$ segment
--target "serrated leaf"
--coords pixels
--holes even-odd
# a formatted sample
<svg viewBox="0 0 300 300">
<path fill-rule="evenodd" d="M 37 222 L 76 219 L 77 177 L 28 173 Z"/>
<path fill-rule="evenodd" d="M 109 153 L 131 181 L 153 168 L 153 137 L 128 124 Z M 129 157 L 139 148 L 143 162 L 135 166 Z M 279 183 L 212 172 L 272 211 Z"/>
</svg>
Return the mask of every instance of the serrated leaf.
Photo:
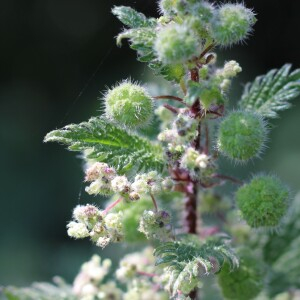
<svg viewBox="0 0 300 300">
<path fill-rule="evenodd" d="M 8 300 L 54 300 L 52 299 L 61 300 L 75 300 L 77 299 L 72 292 L 72 287 L 63 282 L 61 278 L 57 279 L 56 277 L 56 284 L 48 283 L 44 282 L 38 283 L 34 283 L 29 287 L 22 288 L 12 287 L 5 287 L 3 290 L 4 295 L 6 296 Z"/>
<path fill-rule="evenodd" d="M 97 118 L 95 117 L 86 122 L 69 125 L 61 129 L 53 131 L 47 134 L 44 140 L 46 142 L 57 142 L 68 145 L 68 149 L 72 151 L 88 152 L 87 158 L 107 163 L 116 168 L 119 173 L 123 174 L 133 169 L 137 171 L 144 170 L 156 170 L 161 171 L 164 167 L 164 163 L 162 155 L 163 151 L 159 145 L 154 144 L 148 140 L 130 132 L 110 122 L 106 118 L 102 117 Z"/>
<path fill-rule="evenodd" d="M 162 265 L 171 273 L 168 285 L 169 290 L 173 296 L 177 291 L 177 289 L 185 278 L 190 278 L 192 287 L 195 282 L 200 281 L 200 276 L 209 274 L 210 272 L 217 273 L 227 261 L 233 269 L 238 266 L 238 261 L 233 251 L 228 245 L 224 243 L 224 239 L 220 238 L 221 239 L 212 239 L 203 244 L 196 243 L 191 241 L 169 242 L 159 245 L 154 251 L 154 256 L 157 256 L 156 265 Z M 214 262 L 217 262 L 217 270 L 215 267 Z"/>
<path fill-rule="evenodd" d="M 145 15 L 137 11 L 130 7 L 124 6 L 116 6 L 112 9 L 112 13 L 125 25 L 131 28 L 147 27 L 151 27 L 156 26 L 157 22 L 156 19 L 152 18 L 148 19 Z"/>
<path fill-rule="evenodd" d="M 275 118 L 279 116 L 276 112 L 287 109 L 291 106 L 290 101 L 300 95 L 300 68 L 290 73 L 291 65 L 286 63 L 280 70 L 274 69 L 270 71 L 265 75 L 259 76 L 255 79 L 253 83 L 248 83 L 245 87 L 239 106 L 241 109 L 254 111 L 267 118 Z"/>
</svg>

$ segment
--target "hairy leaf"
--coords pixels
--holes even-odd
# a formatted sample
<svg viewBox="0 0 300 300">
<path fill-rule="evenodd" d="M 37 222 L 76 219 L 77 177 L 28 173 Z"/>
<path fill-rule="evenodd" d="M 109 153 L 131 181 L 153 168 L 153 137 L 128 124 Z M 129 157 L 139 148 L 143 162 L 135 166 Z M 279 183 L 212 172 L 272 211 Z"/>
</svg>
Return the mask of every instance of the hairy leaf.
<svg viewBox="0 0 300 300">
<path fill-rule="evenodd" d="M 68 285 L 60 278 L 55 278 L 55 284 L 42 282 L 40 283 L 34 283 L 29 287 L 23 288 L 11 287 L 7 287 L 3 289 L 3 293 L 7 298 L 9 300 L 30 300 L 34 299 L 45 300 L 54 300 L 52 299 L 61 300 L 75 300 L 77 299 L 72 292 L 72 287 Z"/>
<path fill-rule="evenodd" d="M 109 122 L 110 121 L 103 117 L 98 118 L 94 117 L 87 122 L 69 125 L 61 129 L 53 131 L 47 134 L 44 140 L 46 142 L 57 142 L 68 145 L 68 149 L 72 151 L 86 151 L 87 158 L 102 162 L 105 162 L 114 167 L 118 170 L 120 174 L 124 173 L 134 168 L 138 171 L 143 170 L 151 170 L 155 169 L 161 171 L 164 166 L 162 155 L 163 152 L 160 146 L 152 143 L 148 140 L 137 135 L 130 133 L 126 130 L 116 125 Z"/>
<path fill-rule="evenodd" d="M 117 44 L 121 46 L 121 41 L 125 38 L 129 39 L 130 43 L 130 47 L 134 50 L 136 50 L 138 54 L 138 60 L 142 62 L 151 62 L 155 59 L 155 55 L 153 49 L 153 45 L 156 35 L 156 31 L 152 28 L 135 28 L 133 29 L 125 30 L 124 32 L 120 33 L 117 37 Z"/>
<path fill-rule="evenodd" d="M 300 68 L 290 73 L 291 65 L 286 63 L 280 70 L 274 69 L 270 71 L 265 75 L 259 76 L 252 83 L 248 83 L 245 87 L 239 106 L 242 109 L 254 111 L 265 117 L 272 118 L 278 117 L 277 112 L 283 110 L 288 109 L 291 105 L 289 101 L 297 97 L 300 93 Z"/>
<path fill-rule="evenodd" d="M 196 243 L 192 241 L 169 242 L 161 244 L 155 249 L 154 254 L 157 258 L 156 261 L 156 265 L 163 265 L 171 275 L 168 284 L 171 293 L 174 295 L 177 291 L 184 283 L 189 278 L 191 284 L 190 289 L 192 290 L 200 280 L 200 276 L 206 275 L 213 273 L 219 272 L 226 261 L 232 269 L 238 266 L 238 260 L 237 258 L 229 246 L 224 243 L 224 239 L 212 239 L 203 244 Z"/>
<path fill-rule="evenodd" d="M 131 7 L 123 6 L 116 6 L 112 9 L 112 13 L 125 25 L 131 28 L 148 27 L 152 27 L 156 25 L 157 21 L 153 18 L 148 19 L 144 14 L 138 12 L 132 8 Z"/>
</svg>

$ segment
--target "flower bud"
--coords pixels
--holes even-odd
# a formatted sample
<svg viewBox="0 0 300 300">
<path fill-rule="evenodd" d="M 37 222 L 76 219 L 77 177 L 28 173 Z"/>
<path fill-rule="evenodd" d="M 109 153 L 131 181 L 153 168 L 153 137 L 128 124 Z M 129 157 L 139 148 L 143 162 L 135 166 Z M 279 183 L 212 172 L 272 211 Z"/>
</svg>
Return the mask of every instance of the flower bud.
<svg viewBox="0 0 300 300">
<path fill-rule="evenodd" d="M 254 12 L 252 10 L 248 9 L 241 4 L 225 4 L 219 8 L 216 12 L 212 22 L 212 36 L 217 44 L 224 46 L 229 46 L 235 43 L 237 43 L 245 39 L 249 34 L 252 30 L 252 26 L 255 24 L 256 20 Z"/>
<path fill-rule="evenodd" d="M 243 217 L 250 226 L 255 228 L 260 227 L 276 227 L 280 222 L 283 216 L 286 214 L 288 205 L 289 192 L 286 186 L 277 178 L 269 175 L 261 175 L 253 178 L 250 183 L 244 185 L 236 191 L 236 200 Z"/>
<path fill-rule="evenodd" d="M 111 182 L 111 186 L 113 191 L 115 192 L 122 193 L 128 192 L 130 187 L 130 184 L 126 176 L 116 176 Z"/>
<path fill-rule="evenodd" d="M 254 257 L 252 255 L 249 251 L 244 250 L 239 252 L 240 256 L 240 263 L 238 268 L 234 270 L 231 269 L 228 263 L 224 264 L 218 276 L 218 281 L 220 288 L 221 286 L 222 293 L 225 299 L 246 300 L 250 300 L 255 298 L 261 291 L 263 287 L 263 274 L 261 266 L 261 261 Z"/>
<path fill-rule="evenodd" d="M 79 223 L 71 221 L 72 222 L 68 223 L 67 228 L 68 228 L 67 232 L 69 236 L 75 238 L 75 239 L 79 239 L 84 238 L 89 236 L 89 232 L 87 228 L 83 223 Z"/>
<path fill-rule="evenodd" d="M 125 81 L 111 90 L 106 93 L 105 98 L 106 113 L 107 117 L 112 119 L 117 122 L 121 125 L 125 125 L 129 127 L 139 127 L 147 125 L 150 120 L 152 116 L 153 110 L 153 103 L 151 98 L 143 87 L 133 83 Z"/>
<path fill-rule="evenodd" d="M 267 132 L 265 123 L 262 118 L 258 115 L 248 111 L 235 111 L 231 113 L 221 122 L 218 133 L 218 150 L 226 156 L 240 162 L 244 162 L 254 157 L 259 155 L 264 147 Z"/>
<path fill-rule="evenodd" d="M 96 162 L 86 170 L 86 174 L 85 181 L 94 181 L 98 179 L 105 174 L 106 174 L 108 170 L 113 170 L 112 168 L 108 168 L 110 167 L 105 163 L 100 162 Z"/>
<path fill-rule="evenodd" d="M 178 1 L 179 0 L 160 0 L 159 3 L 159 10 L 161 14 L 166 15 L 171 15 L 175 13 L 176 12 L 175 8 Z"/>
<path fill-rule="evenodd" d="M 198 55 L 200 52 L 200 45 L 199 41 L 192 31 L 188 26 L 184 25 L 171 24 L 161 29 L 159 32 L 158 32 L 154 47 L 158 57 L 164 64 L 175 64 L 182 63 L 186 62 L 194 56 Z"/>
</svg>

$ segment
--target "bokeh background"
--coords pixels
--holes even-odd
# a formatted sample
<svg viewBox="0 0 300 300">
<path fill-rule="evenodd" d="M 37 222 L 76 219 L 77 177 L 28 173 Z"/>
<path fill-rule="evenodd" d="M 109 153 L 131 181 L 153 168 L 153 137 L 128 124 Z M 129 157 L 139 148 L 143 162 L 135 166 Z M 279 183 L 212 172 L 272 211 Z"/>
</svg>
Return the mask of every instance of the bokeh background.
<svg viewBox="0 0 300 300">
<path fill-rule="evenodd" d="M 135 52 L 129 50 L 126 42 L 122 49 L 116 47 L 114 38 L 122 27 L 110 12 L 112 5 L 131 5 L 148 15 L 157 16 L 156 4 L 154 0 L 123 1 L 119 0 L 0 0 L 0 34 L 1 38 L 0 59 L 0 136 L 1 140 L 0 171 L 1 180 L 0 199 L 0 285 L 24 285 L 34 281 L 50 280 L 55 275 L 60 275 L 68 280 L 72 281 L 80 265 L 96 252 L 104 256 L 112 256 L 116 259 L 123 250 L 121 246 L 102 251 L 95 248 L 87 241 L 74 241 L 67 237 L 65 228 L 73 207 L 79 203 L 96 202 L 96 198 L 90 198 L 82 193 L 84 187 L 82 183 L 83 176 L 80 159 L 57 144 L 43 144 L 43 136 L 51 130 L 72 123 L 80 122 L 100 113 L 100 100 L 101 92 L 119 80 L 131 77 L 143 82 L 149 79 L 148 69 L 142 64 L 135 61 Z M 255 34 L 243 45 L 223 51 L 219 56 L 219 64 L 222 60 L 237 59 L 245 70 L 236 81 L 232 104 L 237 100 L 245 83 L 272 68 L 278 68 L 286 62 L 292 62 L 295 67 L 300 67 L 299 43 L 300 29 L 300 2 L 293 0 L 277 1 L 245 0 L 246 6 L 255 8 L 259 20 L 255 27 Z M 282 113 L 280 119 L 272 121 L 274 128 L 270 136 L 269 148 L 261 160 L 257 160 L 247 168 L 231 167 L 230 173 L 246 178 L 255 169 L 275 172 L 289 185 L 295 194 L 300 188 L 300 103 L 298 98 L 293 108 Z M 229 168 L 228 164 L 224 163 L 224 168 Z"/>
</svg>

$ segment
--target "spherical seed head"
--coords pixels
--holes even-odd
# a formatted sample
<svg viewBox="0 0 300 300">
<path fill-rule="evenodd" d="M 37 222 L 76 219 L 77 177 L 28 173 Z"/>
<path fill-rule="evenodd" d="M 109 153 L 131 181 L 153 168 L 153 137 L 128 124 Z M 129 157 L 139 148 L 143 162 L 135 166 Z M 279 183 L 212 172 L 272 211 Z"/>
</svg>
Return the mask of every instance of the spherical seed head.
<svg viewBox="0 0 300 300">
<path fill-rule="evenodd" d="M 225 299 L 246 300 L 250 300 L 255 298 L 261 291 L 263 287 L 263 274 L 261 266 L 261 262 L 255 257 L 253 257 L 249 251 L 244 250 L 238 253 L 240 257 L 240 263 L 238 268 L 234 270 L 231 269 L 228 263 L 225 263 L 218 275 L 218 281 L 220 288 L 221 286 L 222 293 Z"/>
<path fill-rule="evenodd" d="M 255 228 L 262 227 L 276 227 L 280 222 L 283 216 L 286 214 L 288 206 L 289 192 L 286 186 L 277 178 L 269 175 L 259 175 L 261 176 L 254 177 L 250 183 L 243 186 L 236 192 L 236 200 L 243 217 L 250 226 Z"/>
<path fill-rule="evenodd" d="M 176 64 L 185 62 L 200 53 L 200 45 L 199 41 L 190 28 L 184 24 L 179 25 L 175 24 L 171 24 L 163 28 L 158 32 L 154 47 L 158 57 L 164 64 Z"/>
<path fill-rule="evenodd" d="M 151 98 L 143 87 L 133 83 L 125 81 L 116 87 L 106 93 L 105 98 L 106 115 L 121 125 L 124 125 L 130 127 L 141 127 L 147 125 L 151 118 L 153 113 L 153 103 Z"/>
<path fill-rule="evenodd" d="M 249 34 L 252 30 L 252 26 L 255 24 L 256 20 L 254 12 L 252 10 L 248 9 L 241 4 L 225 4 L 217 10 L 213 19 L 212 26 L 212 36 L 217 44 L 224 46 L 229 46 L 235 43 L 237 43 L 245 39 Z"/>
<path fill-rule="evenodd" d="M 176 11 L 176 9 L 175 8 L 178 1 L 179 0 L 160 0 L 159 3 L 159 10 L 161 14 L 166 15 L 171 15 L 175 13 Z"/>
<path fill-rule="evenodd" d="M 267 131 L 265 122 L 259 115 L 246 111 L 234 111 L 227 116 L 221 123 L 219 127 L 217 145 L 220 152 L 226 156 L 240 162 L 244 162 L 260 154 L 264 147 Z"/>
</svg>

